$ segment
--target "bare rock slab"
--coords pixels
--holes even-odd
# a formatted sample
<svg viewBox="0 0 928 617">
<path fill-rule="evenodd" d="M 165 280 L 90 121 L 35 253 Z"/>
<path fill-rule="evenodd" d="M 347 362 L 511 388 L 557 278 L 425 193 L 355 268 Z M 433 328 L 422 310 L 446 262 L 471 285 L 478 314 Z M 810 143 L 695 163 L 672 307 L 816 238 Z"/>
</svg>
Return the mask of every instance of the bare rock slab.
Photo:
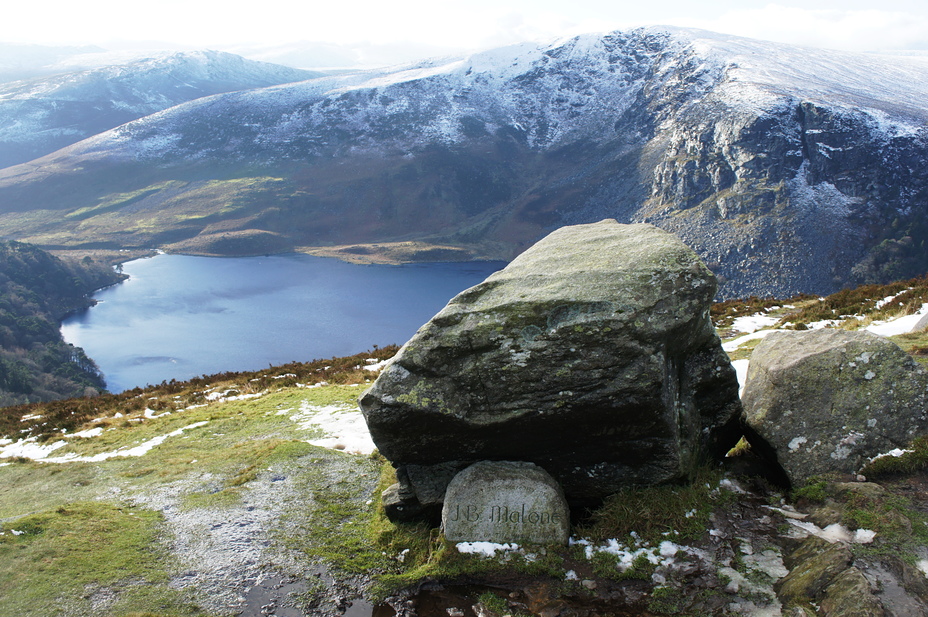
<svg viewBox="0 0 928 617">
<path fill-rule="evenodd" d="M 847 331 L 825 329 L 805 332 L 775 332 L 764 339 L 752 353 L 743 396 L 746 421 L 758 444 L 776 458 L 793 484 L 802 483 L 812 476 L 830 473 L 854 474 L 872 458 L 893 449 L 906 447 L 914 437 L 928 432 L 928 372 L 893 342 L 865 331 Z"/>
<path fill-rule="evenodd" d="M 480 460 L 514 460 L 534 462 L 555 477 L 572 503 L 592 503 L 623 488 L 680 480 L 705 458 L 722 457 L 741 435 L 737 377 L 709 319 L 709 312 L 717 287 L 716 279 L 696 254 L 675 236 L 650 225 L 624 225 L 610 219 L 594 224 L 565 227 L 550 234 L 482 283 L 458 295 L 407 342 L 359 402 L 379 451 L 402 472 L 423 505 L 442 490 L 424 479 L 446 471 L 450 462 L 461 468 Z"/>
<path fill-rule="evenodd" d="M 474 542 L 554 544 L 567 545 L 569 534 L 569 510 L 560 486 L 550 475 L 534 464 L 524 462 L 484 461 L 472 465 L 457 474 L 448 486 L 442 512 L 442 526 L 446 539 L 453 542 Z"/>
</svg>

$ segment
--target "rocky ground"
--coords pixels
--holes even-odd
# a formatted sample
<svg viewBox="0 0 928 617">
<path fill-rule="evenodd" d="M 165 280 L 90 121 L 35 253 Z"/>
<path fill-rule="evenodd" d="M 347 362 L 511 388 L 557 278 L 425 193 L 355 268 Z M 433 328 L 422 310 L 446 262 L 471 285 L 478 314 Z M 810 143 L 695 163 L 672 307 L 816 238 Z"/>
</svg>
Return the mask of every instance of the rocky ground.
<svg viewBox="0 0 928 617">
<path fill-rule="evenodd" d="M 377 492 L 392 481 L 388 467 L 355 439 L 359 386 L 372 377 L 372 369 L 395 348 L 348 359 L 219 376 L 106 397 L 18 409 L 17 434 L 0 442 L 0 613 L 20 616 L 145 615 L 177 616 L 346 615 L 351 617 L 536 615 L 545 617 L 651 615 L 928 615 L 928 445 L 920 442 L 858 476 L 822 477 L 788 490 L 768 480 L 749 454 L 730 458 L 726 469 L 707 470 L 694 484 L 619 494 L 591 517 L 575 520 L 569 548 L 450 545 L 433 528 L 391 525 L 378 509 Z M 897 339 L 917 352 L 927 341 L 917 333 Z"/>
</svg>

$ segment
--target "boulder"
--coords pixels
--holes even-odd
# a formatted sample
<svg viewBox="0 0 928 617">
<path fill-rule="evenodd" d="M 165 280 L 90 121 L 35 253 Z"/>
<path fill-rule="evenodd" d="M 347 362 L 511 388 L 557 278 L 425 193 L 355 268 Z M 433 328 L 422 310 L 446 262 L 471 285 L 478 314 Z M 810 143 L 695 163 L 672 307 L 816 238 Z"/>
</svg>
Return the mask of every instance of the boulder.
<svg viewBox="0 0 928 617">
<path fill-rule="evenodd" d="M 423 506 L 442 497 L 441 479 L 477 460 L 531 461 L 548 471 L 562 485 L 569 500 L 592 503 L 627 486 L 654 484 L 683 479 L 701 459 L 723 456 L 740 436 L 737 378 L 709 319 L 709 310 L 716 291 L 716 279 L 693 251 L 671 234 L 650 225 L 622 225 L 610 220 L 564 228 L 553 232 L 482 283 L 456 296 L 406 343 L 359 402 L 379 451 L 400 470 Z"/>
<path fill-rule="evenodd" d="M 801 484 L 812 476 L 830 473 L 854 474 L 874 456 L 908 445 L 913 438 L 928 431 L 928 372 L 893 342 L 868 332 L 824 329 L 804 332 L 775 332 L 764 339 L 752 353 L 742 399 L 751 443 L 769 456 L 775 456 L 793 484 Z"/>
</svg>

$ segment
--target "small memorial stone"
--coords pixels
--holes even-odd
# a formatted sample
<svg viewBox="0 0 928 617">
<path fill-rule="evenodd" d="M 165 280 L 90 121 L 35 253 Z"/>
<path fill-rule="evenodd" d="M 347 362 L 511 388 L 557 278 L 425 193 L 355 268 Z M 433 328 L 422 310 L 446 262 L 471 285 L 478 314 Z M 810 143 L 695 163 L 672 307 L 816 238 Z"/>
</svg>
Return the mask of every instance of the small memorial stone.
<svg viewBox="0 0 928 617">
<path fill-rule="evenodd" d="M 442 527 L 446 538 L 453 542 L 484 542 L 507 543 L 567 544 L 569 533 L 569 511 L 560 485 L 542 468 L 528 462 L 483 461 L 470 466 L 455 476 L 447 488 L 442 513 Z"/>
</svg>

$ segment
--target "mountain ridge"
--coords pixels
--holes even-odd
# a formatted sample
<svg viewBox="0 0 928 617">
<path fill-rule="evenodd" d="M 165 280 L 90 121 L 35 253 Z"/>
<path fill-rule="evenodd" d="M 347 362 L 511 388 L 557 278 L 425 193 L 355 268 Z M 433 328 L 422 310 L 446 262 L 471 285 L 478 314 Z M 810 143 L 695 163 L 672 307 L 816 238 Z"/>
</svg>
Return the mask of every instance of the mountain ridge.
<svg viewBox="0 0 928 617">
<path fill-rule="evenodd" d="M 206 97 L 147 116 L 32 162 L 0 171 L 0 232 L 51 247 L 211 245 L 224 233 L 265 234 L 274 250 L 413 241 L 461 247 L 476 258 L 510 258 L 555 227 L 613 217 L 622 222 L 650 222 L 681 235 L 721 277 L 723 297 L 831 292 L 845 285 L 914 276 L 928 269 L 928 253 L 919 241 L 928 189 L 928 133 L 924 125 L 928 61 L 792 47 L 685 29 L 652 27 L 574 38 L 547 46 L 517 45 L 458 58 Z"/>
<path fill-rule="evenodd" d="M 199 51 L 157 55 L 137 59 L 126 64 L 117 64 L 0 84 L 0 168 L 26 162 L 122 124 L 203 96 L 314 78 L 324 74 L 248 60 L 225 52 Z"/>
</svg>

